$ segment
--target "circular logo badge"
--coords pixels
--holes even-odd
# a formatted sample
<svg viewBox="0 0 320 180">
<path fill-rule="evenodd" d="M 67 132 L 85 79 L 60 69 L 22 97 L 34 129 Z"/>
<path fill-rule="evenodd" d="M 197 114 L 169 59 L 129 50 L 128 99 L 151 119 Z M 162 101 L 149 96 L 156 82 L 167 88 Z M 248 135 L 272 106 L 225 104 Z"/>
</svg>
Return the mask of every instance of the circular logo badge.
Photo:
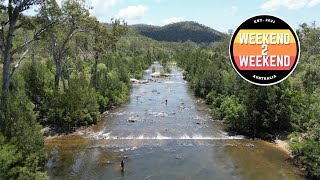
<svg viewBox="0 0 320 180">
<path fill-rule="evenodd" d="M 255 85 L 266 86 L 277 84 L 287 78 L 294 70 L 298 63 L 300 52 L 300 45 L 299 40 L 295 32 L 286 22 L 279 18 L 269 15 L 260 15 L 248 19 L 238 27 L 232 36 L 229 49 L 231 62 L 234 68 L 240 76 L 249 82 L 255 84 Z"/>
</svg>

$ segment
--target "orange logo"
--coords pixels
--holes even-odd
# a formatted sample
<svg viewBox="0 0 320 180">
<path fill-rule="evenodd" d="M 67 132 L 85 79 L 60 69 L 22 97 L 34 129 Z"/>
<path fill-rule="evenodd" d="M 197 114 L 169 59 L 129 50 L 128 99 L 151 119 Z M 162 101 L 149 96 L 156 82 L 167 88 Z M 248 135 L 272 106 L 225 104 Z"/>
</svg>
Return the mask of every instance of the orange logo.
<svg viewBox="0 0 320 180">
<path fill-rule="evenodd" d="M 260 15 L 250 18 L 241 24 L 234 33 L 230 43 L 230 56 L 232 65 L 239 75 L 247 81 L 257 85 L 265 86 L 277 84 L 287 78 L 294 70 L 298 63 L 300 52 L 300 46 L 298 38 L 293 29 L 284 21 L 279 18 L 268 15 Z"/>
</svg>

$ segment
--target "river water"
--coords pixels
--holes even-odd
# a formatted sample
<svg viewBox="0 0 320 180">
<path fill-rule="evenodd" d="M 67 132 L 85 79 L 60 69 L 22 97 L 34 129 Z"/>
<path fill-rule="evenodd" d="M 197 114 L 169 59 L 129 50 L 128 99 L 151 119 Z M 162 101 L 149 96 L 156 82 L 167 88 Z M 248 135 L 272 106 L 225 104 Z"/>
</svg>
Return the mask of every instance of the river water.
<svg viewBox="0 0 320 180">
<path fill-rule="evenodd" d="M 145 72 L 144 79 L 149 81 L 144 84 L 134 84 L 132 90 L 130 101 L 126 104 L 118 108 L 114 108 L 102 117 L 98 124 L 89 131 L 84 131 L 76 135 L 72 135 L 48 139 L 45 145 L 51 152 L 47 165 L 47 173 L 50 179 L 144 179 L 258 179 L 274 180 L 281 179 L 303 179 L 299 170 L 291 163 L 288 155 L 274 145 L 260 140 L 247 140 L 240 136 L 228 136 L 220 122 L 211 118 L 209 107 L 199 99 L 195 97 L 184 80 L 182 73 L 179 69 L 172 67 L 171 77 L 163 78 L 151 78 L 151 70 L 154 66 L 158 72 L 161 67 L 157 62 Z M 120 166 L 120 160 L 124 160 L 125 167 L 123 172 Z"/>
</svg>

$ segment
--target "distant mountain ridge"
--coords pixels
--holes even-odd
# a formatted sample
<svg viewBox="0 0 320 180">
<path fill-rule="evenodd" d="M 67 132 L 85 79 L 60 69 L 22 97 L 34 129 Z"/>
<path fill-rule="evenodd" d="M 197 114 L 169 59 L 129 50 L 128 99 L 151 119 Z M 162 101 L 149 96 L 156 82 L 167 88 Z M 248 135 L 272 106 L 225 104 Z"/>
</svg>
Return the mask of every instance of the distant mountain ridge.
<svg viewBox="0 0 320 180">
<path fill-rule="evenodd" d="M 207 43 L 219 41 L 223 36 L 224 34 L 216 30 L 206 26 L 193 21 L 186 21 L 182 22 L 174 23 L 163 26 L 158 26 L 142 24 L 132 25 L 129 27 L 132 29 L 143 35 L 148 37 L 159 41 L 178 42 L 184 42 L 189 40 L 198 43 Z"/>
</svg>

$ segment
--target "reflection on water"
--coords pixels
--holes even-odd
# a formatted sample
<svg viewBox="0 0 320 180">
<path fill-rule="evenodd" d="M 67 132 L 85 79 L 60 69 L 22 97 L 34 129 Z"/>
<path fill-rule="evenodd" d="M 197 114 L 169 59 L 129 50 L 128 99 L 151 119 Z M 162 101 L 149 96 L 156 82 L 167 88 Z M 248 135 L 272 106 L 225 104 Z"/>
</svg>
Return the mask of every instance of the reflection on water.
<svg viewBox="0 0 320 180">
<path fill-rule="evenodd" d="M 113 109 L 98 123 L 93 132 L 87 132 L 80 136 L 68 136 L 47 140 L 46 145 L 51 152 L 47 165 L 47 171 L 50 179 L 175 179 L 303 179 L 299 175 L 299 171 L 286 159 L 290 157 L 272 145 L 261 141 L 246 140 L 240 136 L 229 136 L 222 130 L 220 122 L 212 119 L 208 107 L 195 98 L 187 87 L 187 83 L 183 80 L 181 71 L 173 68 L 172 76 L 168 78 L 152 78 L 149 70 L 144 77 L 145 81 L 134 85 L 130 102 L 122 107 Z M 125 170 L 121 171 L 120 163 L 123 159 L 125 163 Z M 156 63 L 154 67 L 159 71 L 160 65 Z"/>
</svg>

